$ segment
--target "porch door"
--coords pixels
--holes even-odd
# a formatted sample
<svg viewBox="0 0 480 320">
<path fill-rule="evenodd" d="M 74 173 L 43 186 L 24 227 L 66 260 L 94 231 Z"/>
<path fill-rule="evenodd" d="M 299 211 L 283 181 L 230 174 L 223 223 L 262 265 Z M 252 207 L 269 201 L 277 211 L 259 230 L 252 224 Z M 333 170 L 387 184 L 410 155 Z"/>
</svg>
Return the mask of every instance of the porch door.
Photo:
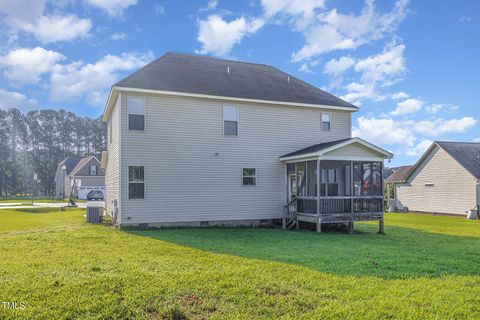
<svg viewBox="0 0 480 320">
<path fill-rule="evenodd" d="M 289 202 L 297 193 L 297 188 L 296 175 L 294 174 L 289 174 L 288 177 L 288 196 Z"/>
</svg>

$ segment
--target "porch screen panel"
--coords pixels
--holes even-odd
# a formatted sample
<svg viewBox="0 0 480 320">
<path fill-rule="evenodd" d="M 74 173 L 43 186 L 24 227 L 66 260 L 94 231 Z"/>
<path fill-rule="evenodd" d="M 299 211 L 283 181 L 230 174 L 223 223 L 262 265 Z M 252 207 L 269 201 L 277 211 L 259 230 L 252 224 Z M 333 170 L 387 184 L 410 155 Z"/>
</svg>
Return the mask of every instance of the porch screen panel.
<svg viewBox="0 0 480 320">
<path fill-rule="evenodd" d="M 354 196 L 381 196 L 382 194 L 381 162 L 355 162 L 353 169 L 353 182 Z"/>
<path fill-rule="evenodd" d="M 297 195 L 300 196 L 305 196 L 306 194 L 306 190 L 305 171 L 306 167 L 305 162 L 301 162 L 297 163 Z"/>
<path fill-rule="evenodd" d="M 317 196 L 317 164 L 315 160 L 313 161 L 308 161 L 307 164 L 307 196 Z"/>
</svg>

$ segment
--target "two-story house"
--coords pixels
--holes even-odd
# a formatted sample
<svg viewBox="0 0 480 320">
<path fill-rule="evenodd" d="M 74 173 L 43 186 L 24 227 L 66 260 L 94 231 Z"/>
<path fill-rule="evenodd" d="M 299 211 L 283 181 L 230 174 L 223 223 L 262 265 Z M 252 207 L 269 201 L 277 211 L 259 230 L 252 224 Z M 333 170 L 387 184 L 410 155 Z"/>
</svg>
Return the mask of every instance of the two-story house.
<svg viewBox="0 0 480 320">
<path fill-rule="evenodd" d="M 55 199 L 68 198 L 72 196 L 78 199 L 87 199 L 87 194 L 93 190 L 99 190 L 104 192 L 105 182 L 105 174 L 104 169 L 101 168 L 99 160 L 94 156 L 83 157 L 73 155 L 66 158 L 57 165 L 57 170 L 55 176 L 55 182 L 56 190 Z"/>
<path fill-rule="evenodd" d="M 300 221 L 316 223 L 319 231 L 322 223 L 347 222 L 353 227 L 353 220 L 379 220 L 383 228 L 383 161 L 392 154 L 361 139 L 351 137 L 352 113 L 359 109 L 355 106 L 271 66 L 185 54 L 168 53 L 112 86 L 102 119 L 108 123 L 108 151 L 103 153 L 101 162 L 106 171 L 106 210 L 120 226 L 233 225 L 245 224 L 252 225 L 282 221 L 287 229 Z"/>
</svg>

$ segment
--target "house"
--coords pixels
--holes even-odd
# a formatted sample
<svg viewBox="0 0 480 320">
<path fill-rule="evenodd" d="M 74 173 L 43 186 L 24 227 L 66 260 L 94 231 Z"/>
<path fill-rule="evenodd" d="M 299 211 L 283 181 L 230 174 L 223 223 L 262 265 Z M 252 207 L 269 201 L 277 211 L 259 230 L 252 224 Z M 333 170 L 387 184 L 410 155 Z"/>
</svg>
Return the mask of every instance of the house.
<svg viewBox="0 0 480 320">
<path fill-rule="evenodd" d="M 390 168 L 390 174 L 386 177 L 385 182 L 385 190 L 388 206 L 388 211 L 393 212 L 403 212 L 405 208 L 404 209 L 402 205 L 397 199 L 397 192 L 396 188 L 398 184 L 403 182 L 406 176 L 412 168 L 412 165 L 408 165 L 406 166 L 402 166 L 398 167 Z"/>
<path fill-rule="evenodd" d="M 417 163 L 398 178 L 387 179 L 395 185 L 397 206 L 405 207 L 407 211 L 411 211 L 465 215 L 467 211 L 475 208 L 480 202 L 480 143 L 435 141 L 422 156 Z"/>
<path fill-rule="evenodd" d="M 82 158 L 78 156 L 69 156 L 58 164 L 55 179 L 56 191 L 55 196 L 57 199 L 64 198 L 69 198 L 72 194 L 75 198 L 82 199 L 86 199 L 88 193 L 92 190 L 99 190 L 104 191 L 105 183 L 105 175 L 104 171 L 100 166 L 99 160 L 94 156 L 90 156 Z"/>
<path fill-rule="evenodd" d="M 280 222 L 287 228 L 305 223 L 315 223 L 319 232 L 322 223 L 348 222 L 353 228 L 353 220 L 379 220 L 383 226 L 383 161 L 392 154 L 359 138 L 352 138 L 351 119 L 357 107 L 271 66 L 186 54 L 168 53 L 112 86 L 103 116 L 108 125 L 108 150 L 103 152 L 101 162 L 106 171 L 106 212 L 111 215 L 118 225 L 164 226 L 251 225 Z"/>
</svg>

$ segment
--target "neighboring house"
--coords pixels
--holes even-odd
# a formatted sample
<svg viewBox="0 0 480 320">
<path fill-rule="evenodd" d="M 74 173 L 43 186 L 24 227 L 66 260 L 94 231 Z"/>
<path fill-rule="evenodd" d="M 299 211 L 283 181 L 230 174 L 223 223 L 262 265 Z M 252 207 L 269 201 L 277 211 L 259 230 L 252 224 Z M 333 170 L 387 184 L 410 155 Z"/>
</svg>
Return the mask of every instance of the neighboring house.
<svg viewBox="0 0 480 320">
<path fill-rule="evenodd" d="M 96 157 L 90 156 L 83 158 L 76 156 L 68 157 L 58 164 L 55 177 L 56 189 L 56 198 L 69 198 L 72 194 L 75 198 L 82 199 L 86 199 L 88 193 L 92 190 L 100 190 L 104 193 L 105 179 L 105 175 L 104 170 L 100 167 L 100 163 Z"/>
<path fill-rule="evenodd" d="M 355 106 L 268 65 L 225 60 L 202 56 L 168 53 L 112 86 L 102 119 L 108 123 L 108 151 L 102 154 L 102 167 L 106 168 L 106 210 L 120 226 L 134 225 L 167 226 L 181 225 L 244 224 L 252 225 L 283 220 L 284 227 L 290 227 L 300 221 L 315 222 L 319 231 L 322 223 L 335 222 L 347 222 L 351 225 L 358 220 L 379 220 L 383 227 L 383 161 L 393 155 L 361 139 L 351 137 L 352 113 L 359 109 Z"/>
<path fill-rule="evenodd" d="M 465 215 L 467 211 L 475 208 L 480 203 L 480 143 L 458 142 L 448 142 L 438 141 L 433 143 L 427 151 L 402 179 L 392 179 L 396 190 L 396 198 L 399 205 L 411 211 Z"/>
<path fill-rule="evenodd" d="M 402 205 L 397 199 L 397 185 L 405 180 L 406 176 L 413 167 L 414 166 L 408 165 L 410 166 L 402 166 L 398 167 L 390 168 L 390 174 L 385 180 L 385 191 L 387 199 L 388 207 L 388 211 L 393 212 L 401 212 L 405 209 Z"/>
</svg>

